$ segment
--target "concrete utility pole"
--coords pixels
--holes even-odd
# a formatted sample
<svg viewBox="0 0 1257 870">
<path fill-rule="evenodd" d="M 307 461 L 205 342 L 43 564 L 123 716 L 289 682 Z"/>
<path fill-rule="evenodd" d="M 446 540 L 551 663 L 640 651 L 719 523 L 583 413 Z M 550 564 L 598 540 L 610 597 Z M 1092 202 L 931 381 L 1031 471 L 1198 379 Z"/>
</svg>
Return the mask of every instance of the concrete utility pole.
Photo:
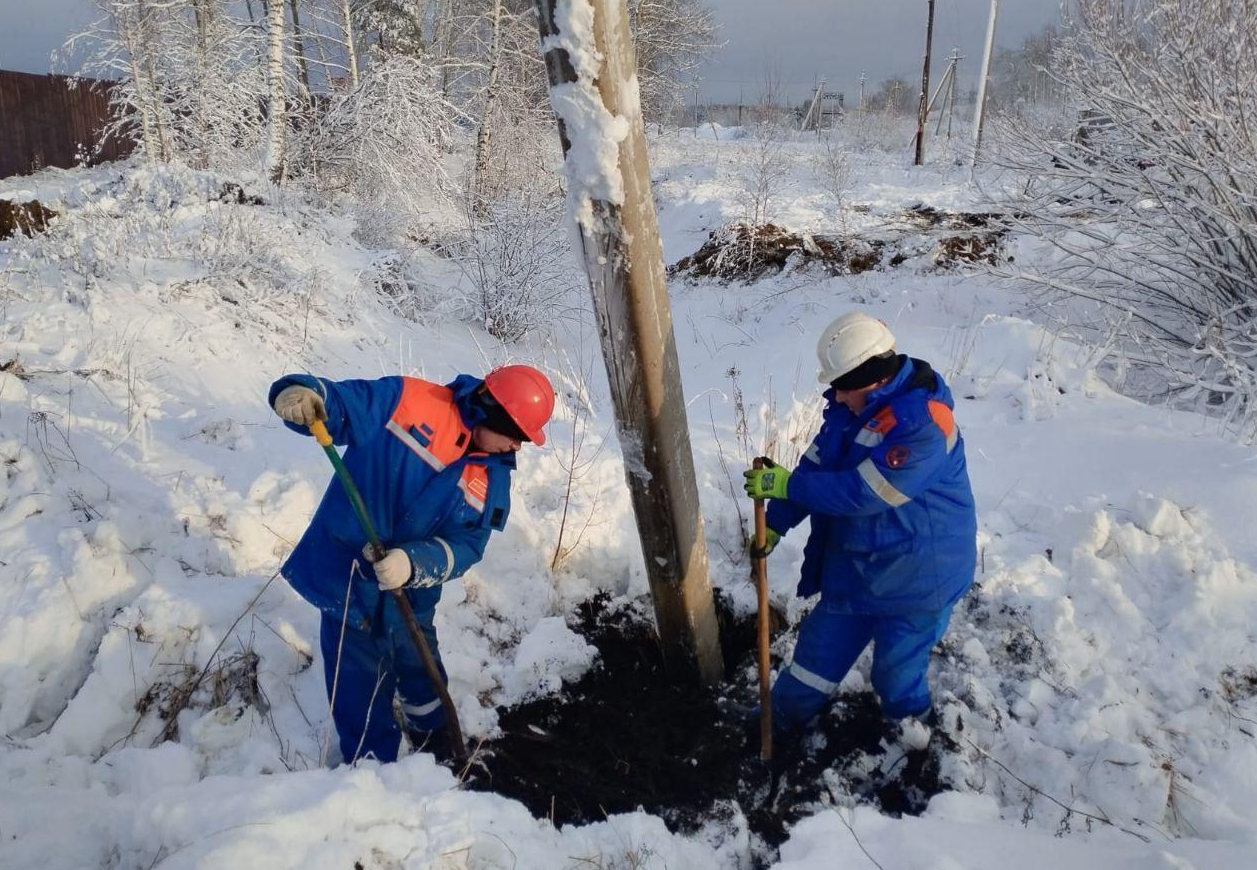
<svg viewBox="0 0 1257 870">
<path fill-rule="evenodd" d="M 801 125 L 801 130 L 806 131 L 815 127 L 819 135 L 820 127 L 820 120 L 825 82 L 825 78 L 820 78 L 816 85 L 813 96 Z"/>
<path fill-rule="evenodd" d="M 914 165 L 922 165 L 925 127 L 927 119 L 928 109 L 927 103 L 929 90 L 931 55 L 935 7 L 935 0 L 928 0 L 928 16 L 921 91 L 919 99 L 917 135 L 915 145 Z"/>
<path fill-rule="evenodd" d="M 999 5 L 999 0 L 991 0 L 991 5 L 987 36 L 977 98 L 975 106 L 975 114 L 971 166 L 976 166 L 981 146 L 987 88 L 993 52 L 994 41 Z"/>
<path fill-rule="evenodd" d="M 627 479 L 643 551 L 665 663 L 673 679 L 715 683 L 724 672 L 672 320 L 650 178 L 643 121 L 635 85 L 636 61 L 624 0 L 535 0 L 560 137 L 573 174 L 569 184 L 610 386 Z M 601 154 L 609 145 L 617 154 L 615 167 L 588 165 L 593 150 Z M 592 10 L 593 45 L 581 44 L 582 33 L 561 30 L 565 21 L 579 32 Z M 612 122 L 594 130 L 604 109 Z M 613 129 L 623 135 L 617 149 L 609 138 Z M 593 74 L 595 46 L 600 59 Z"/>
</svg>

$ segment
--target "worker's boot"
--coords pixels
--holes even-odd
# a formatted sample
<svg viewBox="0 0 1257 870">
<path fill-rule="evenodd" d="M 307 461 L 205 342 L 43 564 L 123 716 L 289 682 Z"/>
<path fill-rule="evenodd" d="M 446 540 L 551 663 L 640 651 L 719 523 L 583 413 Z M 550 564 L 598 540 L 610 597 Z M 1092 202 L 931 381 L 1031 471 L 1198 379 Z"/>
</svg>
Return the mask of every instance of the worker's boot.
<svg viewBox="0 0 1257 870">
<path fill-rule="evenodd" d="M 936 708 L 931 707 L 922 713 L 897 719 L 884 719 L 884 739 L 888 747 L 897 747 L 905 751 L 922 751 L 928 747 L 939 725 L 939 717 Z"/>
</svg>

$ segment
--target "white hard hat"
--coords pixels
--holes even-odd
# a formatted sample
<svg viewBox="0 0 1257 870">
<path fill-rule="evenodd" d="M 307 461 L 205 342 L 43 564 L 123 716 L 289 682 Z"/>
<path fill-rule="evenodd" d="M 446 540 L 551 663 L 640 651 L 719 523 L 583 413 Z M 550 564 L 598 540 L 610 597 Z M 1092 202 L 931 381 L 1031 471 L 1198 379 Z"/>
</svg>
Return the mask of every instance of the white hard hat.
<svg viewBox="0 0 1257 870">
<path fill-rule="evenodd" d="M 845 314 L 832 321 L 822 333 L 817 348 L 819 364 L 818 380 L 822 383 L 830 383 L 850 372 L 869 359 L 893 351 L 895 346 L 894 337 L 884 322 L 859 311 Z"/>
</svg>

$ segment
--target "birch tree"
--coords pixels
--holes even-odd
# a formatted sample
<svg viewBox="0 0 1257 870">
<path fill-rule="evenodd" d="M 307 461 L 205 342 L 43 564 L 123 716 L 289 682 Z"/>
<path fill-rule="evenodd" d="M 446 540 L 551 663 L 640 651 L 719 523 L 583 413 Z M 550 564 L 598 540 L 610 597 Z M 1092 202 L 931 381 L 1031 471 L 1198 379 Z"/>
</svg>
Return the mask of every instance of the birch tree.
<svg viewBox="0 0 1257 870">
<path fill-rule="evenodd" d="M 282 0 L 266 0 L 267 60 L 268 102 L 268 145 L 265 163 L 267 177 L 274 183 L 282 181 L 286 168 L 284 151 L 287 119 L 284 73 L 284 10 Z"/>
<path fill-rule="evenodd" d="M 484 204 L 485 182 L 489 167 L 489 151 L 500 79 L 503 33 L 503 0 L 493 0 L 491 22 L 491 37 L 486 84 L 484 90 L 484 103 L 476 140 L 474 163 L 473 193 L 475 214 L 483 216 L 487 211 Z"/>
<path fill-rule="evenodd" d="M 627 7 L 635 48 L 643 116 L 647 122 L 660 122 L 670 116 L 680 104 L 683 93 L 696 73 L 699 65 L 718 48 L 715 22 L 711 9 L 699 0 L 628 0 Z"/>
<path fill-rule="evenodd" d="M 262 110 L 266 100 L 266 76 L 259 59 L 260 32 L 233 18 L 233 5 L 227 0 L 96 0 L 104 16 L 67 42 L 66 48 L 84 54 L 83 73 L 116 81 L 110 93 L 114 116 L 108 129 L 109 134 L 136 140 L 150 160 L 184 160 L 197 167 L 228 166 L 256 160 L 255 147 L 262 142 L 265 123 Z"/>
</svg>

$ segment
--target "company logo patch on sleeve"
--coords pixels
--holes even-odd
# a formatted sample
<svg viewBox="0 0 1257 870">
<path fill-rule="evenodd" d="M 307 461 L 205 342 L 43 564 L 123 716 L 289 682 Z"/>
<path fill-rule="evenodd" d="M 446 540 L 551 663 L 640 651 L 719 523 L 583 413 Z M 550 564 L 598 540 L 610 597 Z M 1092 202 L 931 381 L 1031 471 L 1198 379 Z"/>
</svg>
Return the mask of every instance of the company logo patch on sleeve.
<svg viewBox="0 0 1257 870">
<path fill-rule="evenodd" d="M 886 463 L 890 468 L 895 469 L 902 467 L 909 457 L 909 449 L 902 445 L 894 445 L 887 450 L 886 457 Z"/>
</svg>

